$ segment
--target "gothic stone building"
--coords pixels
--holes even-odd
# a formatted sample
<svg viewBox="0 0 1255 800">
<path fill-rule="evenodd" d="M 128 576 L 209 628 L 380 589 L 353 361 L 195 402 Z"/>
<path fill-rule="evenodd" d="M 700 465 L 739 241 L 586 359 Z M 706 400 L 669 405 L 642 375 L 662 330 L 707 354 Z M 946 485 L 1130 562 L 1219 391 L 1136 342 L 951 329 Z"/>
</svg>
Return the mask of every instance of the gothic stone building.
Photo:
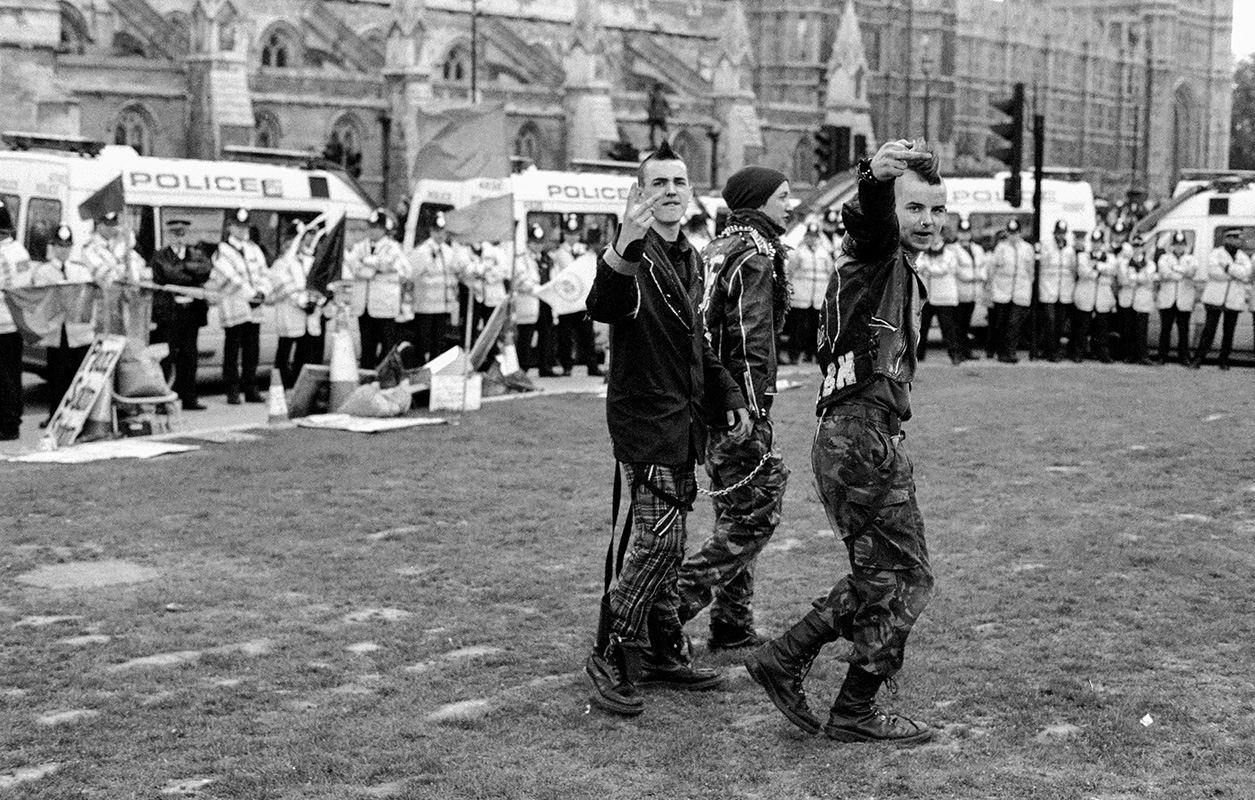
<svg viewBox="0 0 1255 800">
<path fill-rule="evenodd" d="M 1133 180 L 1163 195 L 1181 168 L 1226 166 L 1231 92 L 1228 47 L 1232 5 L 1223 0 L 550 0 L 0 0 L 0 97 L 5 98 L 6 129 L 78 135 L 131 145 L 150 155 L 214 158 L 229 144 L 246 144 L 328 153 L 361 171 L 363 185 L 392 204 L 405 196 L 422 113 L 478 98 L 506 104 L 516 155 L 543 168 L 567 168 L 574 160 L 603 158 L 616 143 L 651 147 L 650 97 L 660 91 L 668 110 L 666 135 L 689 162 L 695 183 L 706 189 L 746 163 L 782 168 L 800 188 L 815 180 L 814 133 L 825 124 L 837 129 L 842 167 L 884 138 L 929 135 L 949 168 L 992 171 L 999 166 L 984 155 L 995 112 L 988 104 L 1022 80 L 1048 120 L 1047 163 L 1081 169 L 1102 189 L 1121 192 Z"/>
</svg>

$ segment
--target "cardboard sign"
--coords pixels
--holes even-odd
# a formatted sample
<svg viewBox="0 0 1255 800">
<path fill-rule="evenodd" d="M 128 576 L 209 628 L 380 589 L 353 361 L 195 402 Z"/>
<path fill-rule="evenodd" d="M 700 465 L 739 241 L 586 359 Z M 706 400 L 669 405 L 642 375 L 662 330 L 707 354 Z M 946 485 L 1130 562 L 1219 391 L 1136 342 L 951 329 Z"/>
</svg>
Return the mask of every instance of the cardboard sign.
<svg viewBox="0 0 1255 800">
<path fill-rule="evenodd" d="M 81 432 L 93 408 L 102 397 L 108 397 L 113 385 L 114 373 L 127 340 L 124 335 L 97 335 L 57 409 L 51 419 L 45 433 L 45 441 L 50 441 L 53 449 L 72 445 Z"/>
</svg>

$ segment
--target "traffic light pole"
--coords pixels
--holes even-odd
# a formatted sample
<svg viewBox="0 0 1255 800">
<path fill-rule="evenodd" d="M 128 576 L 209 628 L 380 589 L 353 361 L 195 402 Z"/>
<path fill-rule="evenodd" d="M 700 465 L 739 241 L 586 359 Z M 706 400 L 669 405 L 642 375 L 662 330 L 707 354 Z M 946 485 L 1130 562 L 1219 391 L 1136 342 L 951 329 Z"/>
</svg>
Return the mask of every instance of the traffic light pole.
<svg viewBox="0 0 1255 800">
<path fill-rule="evenodd" d="M 1041 114 L 1034 114 L 1033 119 L 1034 147 L 1034 187 L 1032 200 L 1033 216 L 1032 228 L 1033 232 L 1035 257 L 1034 262 L 1034 276 L 1030 320 L 1032 335 L 1030 343 L 1030 358 L 1035 359 L 1040 357 L 1041 332 L 1040 328 L 1041 312 L 1038 288 L 1040 278 L 1043 235 L 1042 226 L 1042 188 L 1044 172 L 1045 128 L 1045 117 Z"/>
</svg>

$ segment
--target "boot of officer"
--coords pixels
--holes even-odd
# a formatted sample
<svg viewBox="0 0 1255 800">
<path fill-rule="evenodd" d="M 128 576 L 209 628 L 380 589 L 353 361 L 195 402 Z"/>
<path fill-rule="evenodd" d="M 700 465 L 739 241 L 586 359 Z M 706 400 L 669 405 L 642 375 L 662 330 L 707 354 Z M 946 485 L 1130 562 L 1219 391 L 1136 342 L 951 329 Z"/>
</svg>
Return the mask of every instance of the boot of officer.
<svg viewBox="0 0 1255 800">
<path fill-rule="evenodd" d="M 691 647 L 683 632 L 679 619 L 671 608 L 669 616 L 663 604 L 656 603 L 651 607 L 647 623 L 649 643 L 640 653 L 640 686 L 654 686 L 683 690 L 703 690 L 716 688 L 724 684 L 724 679 L 721 673 L 714 669 L 693 667 L 691 659 Z"/>
</svg>

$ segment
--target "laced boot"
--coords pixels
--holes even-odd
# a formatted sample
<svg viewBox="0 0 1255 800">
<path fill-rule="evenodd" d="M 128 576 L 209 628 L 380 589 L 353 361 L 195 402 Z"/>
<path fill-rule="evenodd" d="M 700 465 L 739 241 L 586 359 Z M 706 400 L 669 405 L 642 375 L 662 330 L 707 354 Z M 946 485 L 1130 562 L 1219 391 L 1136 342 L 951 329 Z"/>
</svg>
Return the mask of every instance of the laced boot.
<svg viewBox="0 0 1255 800">
<path fill-rule="evenodd" d="M 831 739 L 843 742 L 886 742 L 902 744 L 922 743 L 931 739 L 933 732 L 927 724 L 894 714 L 887 714 L 875 705 L 875 696 L 885 679 L 855 666 L 851 665 L 824 729 L 825 734 Z"/>
<path fill-rule="evenodd" d="M 809 709 L 803 685 L 805 676 L 824 645 L 839 638 L 838 632 L 832 628 L 818 610 L 812 610 L 797 623 L 778 638 L 758 648 L 747 657 L 744 663 L 751 678 L 763 687 L 774 704 L 790 722 L 810 734 L 819 733 L 822 725 Z"/>
<path fill-rule="evenodd" d="M 721 621 L 712 620 L 710 629 L 711 633 L 707 643 L 708 652 L 713 654 L 721 651 L 760 647 L 768 641 L 762 637 L 751 627 L 744 628 Z"/>
<path fill-rule="evenodd" d="M 640 665 L 639 644 L 622 642 L 613 636 L 604 650 L 593 649 L 586 662 L 585 671 L 592 681 L 595 691 L 591 698 L 592 703 L 602 709 L 625 716 L 637 716 L 644 710 L 644 702 L 636 688 Z"/>
<path fill-rule="evenodd" d="M 655 686 L 681 690 L 704 690 L 718 688 L 724 684 L 724 676 L 715 669 L 693 667 L 691 656 L 691 648 L 681 629 L 662 624 L 651 617 L 649 624 L 650 646 L 641 652 L 641 675 L 639 686 Z"/>
</svg>

